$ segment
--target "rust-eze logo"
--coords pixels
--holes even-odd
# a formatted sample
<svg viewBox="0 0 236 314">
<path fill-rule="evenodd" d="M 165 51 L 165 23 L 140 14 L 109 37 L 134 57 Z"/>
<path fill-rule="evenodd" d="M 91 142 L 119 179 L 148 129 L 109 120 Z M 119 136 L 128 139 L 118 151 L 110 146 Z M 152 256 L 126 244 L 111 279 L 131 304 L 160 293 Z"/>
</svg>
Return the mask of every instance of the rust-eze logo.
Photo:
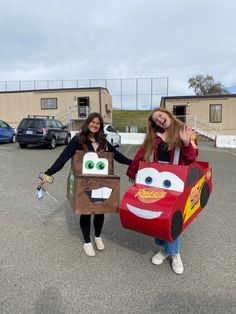
<svg viewBox="0 0 236 314">
<path fill-rule="evenodd" d="M 165 197 L 166 196 L 166 192 L 160 189 L 153 188 L 149 188 L 147 189 L 139 189 L 137 193 L 136 192 L 135 197 L 139 197 L 138 198 L 141 202 L 148 203 L 153 203 Z"/>
</svg>

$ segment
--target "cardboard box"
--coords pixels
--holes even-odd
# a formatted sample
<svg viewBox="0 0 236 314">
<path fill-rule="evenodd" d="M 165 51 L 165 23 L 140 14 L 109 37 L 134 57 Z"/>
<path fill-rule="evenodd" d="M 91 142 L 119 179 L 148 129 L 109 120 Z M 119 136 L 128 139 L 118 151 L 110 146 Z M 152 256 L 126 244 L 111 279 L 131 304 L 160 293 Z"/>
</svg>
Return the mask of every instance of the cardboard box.
<svg viewBox="0 0 236 314">
<path fill-rule="evenodd" d="M 117 213 L 119 208 L 120 182 L 120 177 L 113 175 L 114 170 L 113 165 L 113 153 L 105 152 L 104 153 L 96 152 L 97 156 L 98 166 L 100 161 L 105 159 L 109 162 L 105 165 L 109 169 L 102 169 L 102 172 L 106 172 L 109 174 L 98 174 L 93 172 L 99 172 L 94 163 L 93 169 L 88 169 L 88 173 L 82 173 L 87 171 L 84 164 L 86 160 L 86 154 L 90 153 L 89 156 L 91 156 L 91 152 L 77 151 L 71 161 L 71 169 L 67 181 L 67 197 L 71 206 L 76 214 L 89 214 L 96 213 L 94 214 L 109 213 Z"/>
</svg>

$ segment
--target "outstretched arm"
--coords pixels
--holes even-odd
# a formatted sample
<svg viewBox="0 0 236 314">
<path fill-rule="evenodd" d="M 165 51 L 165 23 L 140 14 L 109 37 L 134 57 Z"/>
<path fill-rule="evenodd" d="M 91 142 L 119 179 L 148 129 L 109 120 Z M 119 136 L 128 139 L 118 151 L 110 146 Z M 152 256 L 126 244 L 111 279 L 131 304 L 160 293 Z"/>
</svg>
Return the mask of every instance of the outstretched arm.
<svg viewBox="0 0 236 314">
<path fill-rule="evenodd" d="M 117 150 L 108 142 L 107 143 L 108 151 L 114 153 L 114 159 L 118 162 L 122 164 L 129 165 L 130 165 L 131 161 L 132 160 L 128 158 Z"/>
</svg>

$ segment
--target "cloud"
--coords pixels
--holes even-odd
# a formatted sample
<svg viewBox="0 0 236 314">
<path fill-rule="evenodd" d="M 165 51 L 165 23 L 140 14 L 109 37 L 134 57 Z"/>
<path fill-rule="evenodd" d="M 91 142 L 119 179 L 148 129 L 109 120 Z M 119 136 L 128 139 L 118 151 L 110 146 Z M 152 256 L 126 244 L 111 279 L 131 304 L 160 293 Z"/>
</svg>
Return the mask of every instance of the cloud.
<svg viewBox="0 0 236 314">
<path fill-rule="evenodd" d="M 0 28 L 1 42 L 0 81 L 18 80 L 102 78 L 137 77 L 154 77 L 165 76 L 169 77 L 169 93 L 173 95 L 192 94 L 188 89 L 187 80 L 196 73 L 205 74 L 210 73 L 216 80 L 220 80 L 226 86 L 234 85 L 236 81 L 235 57 L 236 49 L 234 13 L 236 9 L 236 4 L 234 0 L 223 1 L 201 0 L 194 2 L 186 0 L 170 1 L 151 0 L 143 1 L 130 0 L 126 1 L 91 0 L 87 1 L 77 0 L 66 1 L 62 0 L 42 0 L 38 3 L 24 0 L 2 0 L 0 6 Z"/>
</svg>

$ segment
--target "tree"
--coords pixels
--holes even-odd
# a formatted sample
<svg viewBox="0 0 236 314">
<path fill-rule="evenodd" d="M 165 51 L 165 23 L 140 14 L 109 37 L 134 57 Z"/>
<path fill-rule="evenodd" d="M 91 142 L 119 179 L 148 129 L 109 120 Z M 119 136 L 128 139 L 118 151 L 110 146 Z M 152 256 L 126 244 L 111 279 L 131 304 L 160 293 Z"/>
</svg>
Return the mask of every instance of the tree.
<svg viewBox="0 0 236 314">
<path fill-rule="evenodd" d="M 195 92 L 196 95 L 200 96 L 207 95 L 211 95 L 228 94 L 229 92 L 223 85 L 221 82 L 215 82 L 213 77 L 207 74 L 205 77 L 203 75 L 197 74 L 197 75 L 190 78 L 189 78 L 188 82 L 189 86 L 188 88 L 193 88 Z"/>
</svg>

